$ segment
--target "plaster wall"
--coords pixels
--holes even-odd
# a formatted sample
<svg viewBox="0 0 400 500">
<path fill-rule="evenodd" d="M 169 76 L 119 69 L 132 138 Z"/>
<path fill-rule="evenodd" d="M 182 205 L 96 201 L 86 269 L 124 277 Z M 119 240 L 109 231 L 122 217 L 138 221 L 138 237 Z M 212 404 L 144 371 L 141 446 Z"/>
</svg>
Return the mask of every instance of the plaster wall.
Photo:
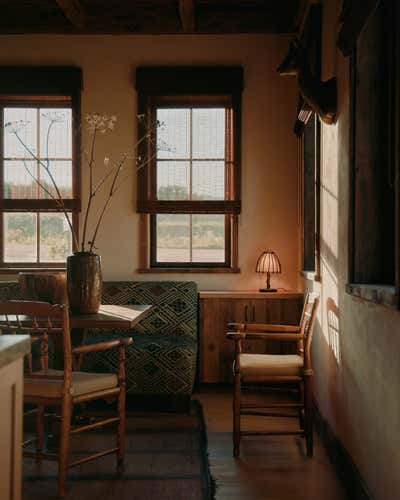
<svg viewBox="0 0 400 500">
<path fill-rule="evenodd" d="M 348 277 L 348 264 L 349 132 L 349 60 L 344 58 L 336 49 L 335 43 L 338 27 L 334 20 L 338 19 L 339 10 L 335 0 L 325 0 L 324 5 L 323 56 L 323 79 L 336 75 L 338 79 L 339 111 L 336 125 L 322 127 L 321 204 L 321 283 L 306 281 L 306 288 L 321 292 L 321 302 L 313 346 L 313 359 L 315 371 L 315 397 L 321 412 L 354 461 L 372 496 L 377 500 L 390 500 L 398 498 L 400 490 L 400 435 L 398 428 L 400 417 L 400 312 L 359 299 L 346 293 L 345 288 Z"/>
<path fill-rule="evenodd" d="M 136 92 L 134 86 L 135 67 L 139 65 L 244 65 L 245 88 L 243 93 L 242 146 L 242 211 L 239 230 L 239 256 L 240 274 L 215 274 L 139 275 L 135 272 L 138 266 L 138 217 L 135 212 L 136 176 L 133 164 L 127 165 L 125 182 L 104 220 L 104 225 L 97 242 L 98 252 L 102 256 L 104 279 L 195 279 L 201 289 L 254 289 L 262 284 L 254 269 L 258 254 L 265 248 L 275 249 L 281 259 L 283 272 L 273 283 L 292 290 L 298 287 L 298 242 L 296 237 L 298 228 L 298 210 L 296 154 L 296 140 L 292 130 L 296 105 L 296 88 L 294 80 L 278 76 L 276 68 L 284 56 L 290 39 L 286 36 L 242 36 L 238 35 L 202 36 L 29 36 L 1 36 L 0 64 L 25 65 L 78 65 L 83 69 L 84 87 L 82 98 L 82 113 L 95 112 L 118 115 L 118 122 L 115 132 L 102 138 L 97 159 L 100 174 L 103 168 L 102 159 L 104 155 L 115 158 L 120 154 L 131 149 L 136 137 Z M 83 206 L 88 182 L 87 168 L 83 164 Z"/>
</svg>

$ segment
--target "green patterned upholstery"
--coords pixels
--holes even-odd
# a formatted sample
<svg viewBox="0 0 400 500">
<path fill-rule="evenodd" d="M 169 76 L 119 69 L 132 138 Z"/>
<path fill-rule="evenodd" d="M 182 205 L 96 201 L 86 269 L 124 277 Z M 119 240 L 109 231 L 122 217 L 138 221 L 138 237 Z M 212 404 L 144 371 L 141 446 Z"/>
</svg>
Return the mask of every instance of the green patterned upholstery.
<svg viewBox="0 0 400 500">
<path fill-rule="evenodd" d="M 154 395 L 163 394 L 180 395 L 191 395 L 196 371 L 198 296 L 196 283 L 181 281 L 156 281 L 142 282 L 125 281 L 121 282 L 104 282 L 102 303 L 109 304 L 153 304 L 153 310 L 137 324 L 133 331 L 134 344 L 126 349 L 127 394 Z M 94 371 L 114 371 L 117 364 L 117 351 L 85 354 L 84 369 Z M 121 334 L 129 335 L 129 332 L 102 330 L 94 330 L 89 332 L 87 343 L 102 341 Z"/>
<path fill-rule="evenodd" d="M 134 343 L 126 349 L 127 394 L 136 395 L 178 395 L 191 396 L 196 370 L 197 347 L 198 295 L 196 283 L 183 281 L 120 281 L 118 282 L 104 282 L 102 302 L 106 304 L 151 304 L 154 308 L 136 326 L 132 332 L 117 330 L 92 330 L 88 332 L 87 343 L 93 343 L 124 335 L 133 335 Z M 84 359 L 84 369 L 88 371 L 115 371 L 117 364 L 117 350 L 87 354 Z M 21 294 L 18 282 L 0 282 L 0 300 L 21 299 Z"/>
</svg>

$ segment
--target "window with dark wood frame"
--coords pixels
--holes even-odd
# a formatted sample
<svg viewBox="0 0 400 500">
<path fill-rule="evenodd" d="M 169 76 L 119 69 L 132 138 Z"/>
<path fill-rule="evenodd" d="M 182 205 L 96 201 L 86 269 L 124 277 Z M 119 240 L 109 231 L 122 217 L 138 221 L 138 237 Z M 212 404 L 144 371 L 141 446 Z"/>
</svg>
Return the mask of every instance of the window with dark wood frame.
<svg viewBox="0 0 400 500">
<path fill-rule="evenodd" d="M 65 268 L 65 256 L 72 251 L 72 239 L 69 228 L 56 200 L 50 195 L 54 190 L 41 162 L 50 166 L 63 197 L 63 203 L 77 233 L 80 207 L 80 96 L 82 77 L 80 68 L 60 67 L 51 68 L 41 67 L 0 67 L 0 272 L 17 272 L 24 269 L 41 268 Z M 46 151 L 48 123 L 54 119 L 53 129 L 54 135 Z M 24 140 L 24 147 L 11 131 L 21 119 L 21 128 L 17 134 Z M 48 188 L 48 193 L 38 185 L 34 178 L 39 178 L 42 185 Z M 29 148 L 38 159 L 34 159 L 25 146 Z"/>
<path fill-rule="evenodd" d="M 320 237 L 319 233 L 320 215 L 320 123 L 318 118 L 314 112 L 304 126 L 302 138 L 302 221 L 302 270 L 306 273 L 313 273 L 315 279 L 319 279 L 320 271 L 320 252 L 319 245 Z"/>
<path fill-rule="evenodd" d="M 215 272 L 237 272 L 237 242 L 238 214 L 240 210 L 240 108 L 242 81 L 242 68 L 181 68 L 155 68 L 139 68 L 137 74 L 139 122 L 139 138 L 149 131 L 147 140 L 141 152 L 146 165 L 138 171 L 137 209 L 141 216 L 141 256 L 140 270 L 144 272 L 170 271 Z M 184 139 L 178 144 L 174 136 L 183 134 Z M 160 78 L 165 71 L 166 77 Z"/>
<path fill-rule="evenodd" d="M 395 26 L 395 16 L 396 2 L 386 0 L 380 2 L 377 8 L 368 18 L 358 38 L 351 56 L 351 135 L 350 139 L 351 149 L 349 231 L 349 283 L 347 291 L 373 300 L 387 302 L 392 306 L 399 293 L 394 293 L 389 301 L 377 291 L 371 297 L 370 286 L 382 287 L 396 287 L 398 292 L 399 279 L 396 275 L 396 267 L 399 263 L 396 233 L 398 218 L 395 201 L 399 194 L 398 181 L 398 138 L 400 121 L 398 112 L 399 100 L 399 62 L 398 58 L 399 44 Z M 368 285 L 370 290 L 366 289 L 362 285 Z"/>
<path fill-rule="evenodd" d="M 399 239 L 400 235 L 400 217 L 398 200 L 400 195 L 399 176 L 400 91 L 400 47 L 399 24 L 400 6 L 394 0 L 381 0 L 374 11 L 365 19 L 351 54 L 350 65 L 351 70 L 350 93 L 350 194 L 349 217 L 349 282 L 346 288 L 347 292 L 386 305 L 399 307 L 400 269 Z M 344 34 L 349 32 L 349 22 L 341 29 Z M 353 11 L 353 18 L 357 17 Z"/>
</svg>

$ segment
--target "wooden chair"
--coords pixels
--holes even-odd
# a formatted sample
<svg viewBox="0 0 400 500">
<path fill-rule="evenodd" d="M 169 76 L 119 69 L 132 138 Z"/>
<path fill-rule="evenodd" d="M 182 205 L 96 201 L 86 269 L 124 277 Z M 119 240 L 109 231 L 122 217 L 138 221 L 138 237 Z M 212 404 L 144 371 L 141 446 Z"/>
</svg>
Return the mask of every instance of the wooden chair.
<svg viewBox="0 0 400 500">
<path fill-rule="evenodd" d="M 304 435 L 306 439 L 307 456 L 312 456 L 313 452 L 312 392 L 312 381 L 313 373 L 310 354 L 311 343 L 314 323 L 320 296 L 314 293 L 309 293 L 306 297 L 299 326 L 261 324 L 251 323 L 228 323 L 228 328 L 236 331 L 229 331 L 225 336 L 235 342 L 235 358 L 233 366 L 234 380 L 233 411 L 233 453 L 236 458 L 239 454 L 241 436 L 248 435 L 264 435 L 297 434 Z M 275 413 L 264 411 L 279 408 L 297 408 L 300 420 L 300 429 L 292 431 L 284 430 L 280 431 L 246 432 L 241 431 L 241 415 L 279 416 Z M 252 404 L 241 404 L 242 387 L 247 384 L 257 385 L 280 384 L 290 384 L 298 388 L 299 402 L 277 402 L 264 405 Z M 297 354 L 288 355 L 264 354 L 252 354 L 242 352 L 242 343 L 245 339 L 287 342 L 297 341 Z"/>
<path fill-rule="evenodd" d="M 125 450 L 125 428 L 126 424 L 125 409 L 126 390 L 125 385 L 125 347 L 133 342 L 131 338 L 118 339 L 74 348 L 71 347 L 68 307 L 63 305 L 53 305 L 42 302 L 20 301 L 0 302 L 0 333 L 21 333 L 31 335 L 32 342 L 38 342 L 40 346 L 40 370 L 33 370 L 31 355 L 28 361 L 28 368 L 24 378 L 24 403 L 35 404 L 36 419 L 37 437 L 24 443 L 24 448 L 36 440 L 36 452 L 24 451 L 24 456 L 58 461 L 59 468 L 58 483 L 58 497 L 65 497 L 65 483 L 68 468 L 111 454 L 116 453 L 118 470 L 122 470 Z M 70 436 L 118 422 L 117 439 L 116 446 L 72 462 L 67 461 L 69 449 Z M 77 427 L 72 427 L 71 420 L 73 405 L 103 398 L 114 398 L 118 398 L 118 416 L 105 419 Z M 73 356 L 79 357 L 90 351 L 104 351 L 112 348 L 119 348 L 119 365 L 117 374 L 86 373 L 73 370 Z M 61 416 L 59 453 L 51 454 L 43 451 L 44 431 L 44 411 L 46 406 L 59 408 Z M 55 335 L 62 335 L 64 370 L 51 370 L 48 365 L 48 338 Z"/>
</svg>

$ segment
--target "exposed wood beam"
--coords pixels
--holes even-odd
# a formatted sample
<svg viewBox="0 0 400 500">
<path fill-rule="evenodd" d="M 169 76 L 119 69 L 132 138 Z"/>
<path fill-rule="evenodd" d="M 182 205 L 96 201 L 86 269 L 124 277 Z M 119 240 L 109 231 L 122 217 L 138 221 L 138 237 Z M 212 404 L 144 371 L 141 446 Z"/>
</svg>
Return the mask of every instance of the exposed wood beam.
<svg viewBox="0 0 400 500">
<path fill-rule="evenodd" d="M 305 22 L 307 19 L 307 17 L 311 7 L 311 5 L 320 3 L 320 0 L 300 0 L 296 18 L 295 25 L 297 28 L 297 36 L 300 38 L 304 28 Z"/>
<path fill-rule="evenodd" d="M 79 0 L 56 0 L 57 4 L 62 10 L 64 14 L 74 27 L 81 29 L 86 25 L 87 16 L 84 8 L 81 4 Z"/>
<path fill-rule="evenodd" d="M 179 0 L 179 13 L 183 31 L 188 32 L 193 32 L 195 29 L 195 9 L 194 0 Z"/>
</svg>

